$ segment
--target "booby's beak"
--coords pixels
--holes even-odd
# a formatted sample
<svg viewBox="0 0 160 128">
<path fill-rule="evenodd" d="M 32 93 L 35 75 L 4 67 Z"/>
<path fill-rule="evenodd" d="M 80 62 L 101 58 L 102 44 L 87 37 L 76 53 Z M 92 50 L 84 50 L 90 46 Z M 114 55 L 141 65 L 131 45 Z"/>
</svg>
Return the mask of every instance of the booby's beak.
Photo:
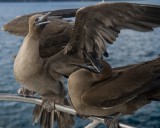
<svg viewBox="0 0 160 128">
<path fill-rule="evenodd" d="M 91 64 L 92 65 L 82 64 L 76 64 L 74 63 L 70 65 L 72 65 L 87 69 L 88 70 L 94 73 L 99 74 L 100 74 L 103 68 L 103 67 L 100 63 L 98 59 L 91 53 L 87 53 L 84 49 L 83 51 L 84 53 L 89 60 Z"/>
<path fill-rule="evenodd" d="M 91 53 L 87 53 L 84 49 L 83 52 L 91 63 L 92 65 L 92 66 L 96 72 L 94 73 L 98 72 L 96 73 L 100 73 L 102 71 L 103 67 L 100 63 L 98 59 Z M 90 67 L 90 66 L 89 65 L 89 67 Z M 87 69 L 87 68 L 86 67 L 86 69 Z M 89 70 L 89 69 L 88 68 L 88 70 Z M 93 70 L 93 72 L 94 72 L 94 71 Z"/>
<path fill-rule="evenodd" d="M 85 64 L 73 64 L 75 63 L 71 64 L 71 65 L 78 66 L 78 67 L 86 69 L 94 73 L 98 74 L 102 73 L 101 72 L 97 70 L 92 66 Z"/>
<path fill-rule="evenodd" d="M 48 21 L 48 17 L 51 13 L 52 12 L 48 12 L 48 13 L 44 15 L 37 18 L 35 22 L 35 24 L 38 28 L 39 27 L 46 25 L 50 23 L 50 21 Z"/>
</svg>

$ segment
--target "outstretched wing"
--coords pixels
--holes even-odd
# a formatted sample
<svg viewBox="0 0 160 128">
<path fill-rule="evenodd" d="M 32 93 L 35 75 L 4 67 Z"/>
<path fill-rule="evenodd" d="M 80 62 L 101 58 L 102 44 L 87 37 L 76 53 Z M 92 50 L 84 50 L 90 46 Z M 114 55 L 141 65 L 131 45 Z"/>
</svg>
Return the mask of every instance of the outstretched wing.
<svg viewBox="0 0 160 128">
<path fill-rule="evenodd" d="M 113 72 L 121 71 L 118 75 L 114 76 L 110 79 L 103 81 L 95 83 L 91 88 L 86 89 L 82 95 L 81 96 L 81 100 L 85 105 L 90 106 L 107 108 L 108 107 L 112 107 L 117 105 L 126 103 L 126 102 L 130 101 L 139 95 L 143 94 L 149 91 L 158 89 L 160 86 L 160 58 L 157 58 L 157 59 L 139 64 L 121 67 L 113 69 Z"/>
<path fill-rule="evenodd" d="M 111 44 L 115 41 L 118 36 L 118 35 L 122 29 L 130 29 L 142 32 L 145 32 L 152 31 L 154 27 L 158 27 L 160 24 L 160 6 L 156 5 L 137 4 L 131 3 L 101 3 L 93 6 L 89 6 L 78 10 L 76 14 L 76 18 L 74 32 L 69 44 L 67 46 L 65 50 L 68 52 L 73 51 L 80 48 L 80 49 L 84 49 L 88 52 L 94 53 L 98 58 L 102 57 L 102 55 L 106 53 L 106 47 L 107 43 Z"/>
<path fill-rule="evenodd" d="M 72 34 L 74 24 L 71 23 L 63 19 L 64 18 L 69 18 L 74 17 L 77 10 L 78 9 L 63 9 L 65 10 L 60 10 L 50 11 L 51 13 L 49 17 L 47 18 L 52 22 L 46 26 L 43 30 L 41 34 L 40 45 L 40 55 L 43 59 L 44 58 L 50 57 L 56 54 L 64 48 L 68 43 Z M 32 14 L 24 15 L 12 20 L 3 26 L 3 30 L 6 31 L 10 32 L 9 33 L 21 36 L 26 36 L 28 32 L 28 23 L 29 17 L 38 13 L 39 14 L 44 14 L 48 12 L 38 12 Z"/>
<path fill-rule="evenodd" d="M 40 56 L 43 58 L 50 57 L 56 54 L 63 49 L 64 49 L 64 48 L 68 43 L 72 34 L 73 30 L 74 24 L 72 24 L 61 19 L 54 19 L 56 20 L 52 20 L 51 23 L 46 26 L 43 30 L 41 34 L 40 43 L 39 41 L 40 47 L 39 46 L 40 50 L 39 48 Z"/>
<path fill-rule="evenodd" d="M 14 19 L 5 24 L 2 29 L 5 31 L 9 32 L 9 33 L 21 36 L 26 36 L 28 32 L 28 21 L 30 17 L 36 14 L 44 14 L 50 12 L 51 12 L 50 16 L 57 16 L 63 18 L 67 18 L 74 17 L 76 13 L 76 11 L 79 9 L 64 9 L 62 10 L 56 10 L 52 11 L 40 12 L 30 14 L 21 16 Z M 53 20 L 55 19 L 54 17 Z"/>
</svg>

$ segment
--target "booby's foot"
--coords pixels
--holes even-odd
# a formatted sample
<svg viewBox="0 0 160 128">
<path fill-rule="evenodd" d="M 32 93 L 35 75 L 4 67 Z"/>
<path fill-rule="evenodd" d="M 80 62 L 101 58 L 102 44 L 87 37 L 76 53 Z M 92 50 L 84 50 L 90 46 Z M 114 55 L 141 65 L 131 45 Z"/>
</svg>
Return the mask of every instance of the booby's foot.
<svg viewBox="0 0 160 128">
<path fill-rule="evenodd" d="M 105 124 L 107 127 L 108 128 L 120 128 L 119 123 L 117 120 L 111 119 L 105 119 Z"/>
<path fill-rule="evenodd" d="M 84 120 L 90 118 L 88 116 L 84 115 L 77 114 L 76 116 Z"/>
<path fill-rule="evenodd" d="M 23 87 L 21 88 L 19 88 L 17 92 L 18 92 L 18 95 L 26 97 L 31 97 L 35 94 L 37 93 L 32 91 L 31 91 Z"/>
<path fill-rule="evenodd" d="M 49 112 L 51 112 L 55 110 L 55 100 L 53 99 L 43 99 L 42 102 L 42 107 Z"/>
<path fill-rule="evenodd" d="M 107 127 L 108 128 L 120 128 L 119 123 L 119 121 L 118 120 L 121 115 L 121 113 L 119 113 L 113 118 L 108 118 L 104 120 L 104 122 Z"/>
</svg>

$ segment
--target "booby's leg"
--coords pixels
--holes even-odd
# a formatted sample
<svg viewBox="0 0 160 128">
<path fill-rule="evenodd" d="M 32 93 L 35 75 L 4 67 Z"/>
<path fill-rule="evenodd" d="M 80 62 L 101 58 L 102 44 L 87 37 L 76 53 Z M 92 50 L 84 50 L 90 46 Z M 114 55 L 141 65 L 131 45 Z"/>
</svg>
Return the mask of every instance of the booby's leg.
<svg viewBox="0 0 160 128">
<path fill-rule="evenodd" d="M 31 91 L 23 87 L 21 88 L 19 88 L 17 92 L 18 92 L 18 95 L 26 97 L 31 97 L 35 94 L 37 93 L 32 91 Z"/>
<path fill-rule="evenodd" d="M 120 117 L 122 114 L 121 113 L 117 113 L 114 117 L 115 118 L 108 118 L 104 120 L 105 125 L 109 128 L 120 128 L 119 123 L 119 121 L 118 121 Z"/>
<path fill-rule="evenodd" d="M 35 106 L 33 113 L 33 124 L 37 124 L 39 121 L 41 128 L 53 128 L 54 124 L 55 117 L 55 113 L 54 108 L 55 108 L 54 106 L 54 102 L 53 100 L 43 99 L 42 102 L 42 106 L 38 105 Z"/>
<path fill-rule="evenodd" d="M 42 102 L 42 107 L 49 112 L 51 112 L 55 110 L 55 100 L 53 99 L 43 99 Z"/>
</svg>

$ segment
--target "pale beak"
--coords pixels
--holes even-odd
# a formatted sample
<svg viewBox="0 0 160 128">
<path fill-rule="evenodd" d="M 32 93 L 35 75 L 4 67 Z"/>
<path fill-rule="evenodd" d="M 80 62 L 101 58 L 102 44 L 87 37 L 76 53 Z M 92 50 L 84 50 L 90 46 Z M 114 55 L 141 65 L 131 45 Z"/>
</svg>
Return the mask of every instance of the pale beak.
<svg viewBox="0 0 160 128">
<path fill-rule="evenodd" d="M 43 25 L 46 25 L 50 23 L 50 21 L 48 21 L 47 17 L 48 19 L 48 17 L 51 13 L 52 12 L 48 12 L 48 13 L 42 16 L 38 17 L 38 19 L 35 23 L 36 26 L 39 27 Z"/>
<path fill-rule="evenodd" d="M 84 49 L 83 52 L 85 54 L 89 61 L 90 61 L 91 65 L 83 64 L 76 64 L 74 63 L 70 65 L 72 65 L 87 69 L 88 70 L 94 73 L 99 74 L 100 74 L 103 68 L 103 67 L 100 63 L 98 59 L 91 53 L 87 53 Z"/>
<path fill-rule="evenodd" d="M 92 66 L 85 64 L 70 64 L 81 68 L 82 68 L 86 69 L 94 73 L 98 74 L 102 73 L 98 70 L 97 70 Z"/>
<path fill-rule="evenodd" d="M 86 56 L 92 65 L 92 66 L 97 73 L 100 73 L 102 71 L 103 67 L 100 63 L 98 59 L 91 53 L 87 53 L 84 49 L 83 52 Z"/>
</svg>

